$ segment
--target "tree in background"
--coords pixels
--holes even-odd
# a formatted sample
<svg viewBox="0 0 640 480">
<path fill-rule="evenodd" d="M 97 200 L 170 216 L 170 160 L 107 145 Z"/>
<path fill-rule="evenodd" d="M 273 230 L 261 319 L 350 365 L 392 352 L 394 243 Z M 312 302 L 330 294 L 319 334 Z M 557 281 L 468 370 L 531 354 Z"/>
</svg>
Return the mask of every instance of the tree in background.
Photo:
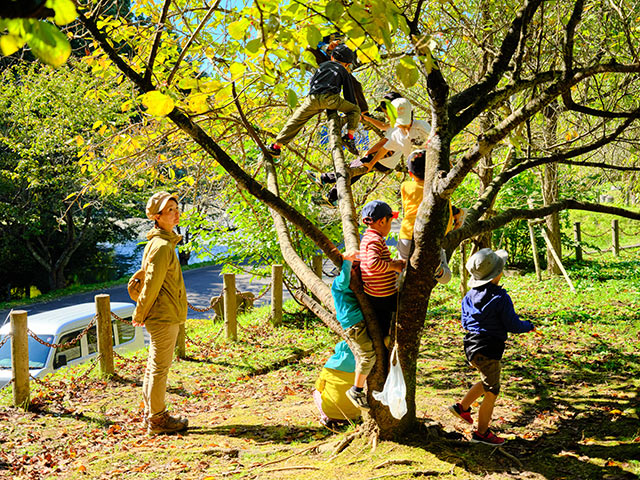
<svg viewBox="0 0 640 480">
<path fill-rule="evenodd" d="M 94 74 L 109 80 L 125 75 L 137 91 L 122 108 L 143 108 L 150 127 L 133 135 L 122 132 L 114 139 L 111 157 L 82 159 L 82 164 L 98 173 L 91 179 L 94 189 L 116 191 L 122 177 L 148 184 L 184 168 L 183 188 L 194 191 L 204 177 L 219 178 L 221 184 L 233 179 L 238 190 L 226 190 L 236 221 L 245 226 L 250 217 L 258 234 L 249 245 L 286 260 L 296 296 L 339 335 L 344 335 L 335 318 L 328 286 L 308 266 L 309 243 L 324 253 L 337 266 L 341 264 L 335 227 L 340 227 L 347 250 L 358 246 L 357 209 L 369 195 L 390 199 L 397 183 L 371 176 L 351 190 L 336 118 L 329 118 L 329 152 L 317 147 L 316 123 L 309 124 L 306 133 L 275 165 L 264 149 L 306 88 L 305 74 L 314 62 L 304 47 L 316 44 L 327 30 L 344 31 L 363 65 L 357 71 L 371 94 L 395 87 L 418 105 L 417 115 L 429 118 L 432 125 L 424 194 L 414 232 L 415 248 L 409 260 L 400 302 L 395 336 L 407 385 L 408 414 L 398 422 L 377 402 L 370 400 L 377 433 L 386 439 L 402 434 L 416 425 L 415 399 L 416 363 L 441 246 L 453 251 L 462 241 L 502 228 L 515 220 L 540 218 L 571 208 L 640 219 L 636 211 L 596 203 L 593 193 L 580 185 L 583 171 L 638 171 L 637 157 L 603 156 L 603 149 L 625 150 L 636 136 L 640 111 L 637 6 L 625 11 L 609 3 L 529 0 L 517 5 L 504 1 L 427 3 L 421 1 L 403 4 L 383 0 L 349 3 L 333 0 L 312 3 L 257 1 L 243 8 L 219 2 L 196 8 L 184 0 L 165 0 L 161 5 L 150 2 L 135 6 L 131 20 L 99 18 L 81 9 L 79 18 L 104 51 L 90 58 Z M 301 175 L 306 165 L 319 170 L 329 165 L 338 172 L 339 216 L 310 206 L 308 187 Z M 150 159 L 134 172 L 128 159 L 159 141 L 183 146 L 181 156 Z M 558 164 L 559 196 L 542 205 L 540 191 L 531 188 L 546 165 Z M 463 227 L 445 236 L 449 200 L 465 192 L 469 210 Z M 556 125 L 568 133 L 546 144 L 540 140 L 545 127 L 544 110 L 556 101 L 562 106 Z M 379 359 L 387 358 L 381 334 L 362 292 L 356 289 Z M 387 362 L 379 361 L 369 380 L 369 390 L 381 390 Z M 476 196 L 474 172 L 489 155 L 494 159 L 481 167 L 493 170 Z M 391 202 L 397 205 L 397 191 Z"/>
<path fill-rule="evenodd" d="M 73 258 L 85 258 L 84 264 L 75 264 L 75 269 L 88 269 L 97 256 L 96 243 L 130 239 L 131 233 L 116 221 L 130 217 L 131 197 L 124 195 L 100 195 L 96 193 L 84 195 L 81 204 L 75 195 L 90 178 L 77 164 L 77 156 L 88 138 L 96 142 L 104 141 L 106 131 L 123 128 L 130 115 L 120 112 L 120 102 L 104 103 L 99 89 L 103 87 L 101 81 L 92 76 L 83 65 L 73 63 L 57 70 L 32 63 L 2 71 L 0 86 L 0 207 L 2 270 L 9 273 L 3 282 L 2 290 L 5 294 L 13 286 L 28 290 L 30 285 L 36 285 L 43 292 L 66 287 L 67 266 L 74 264 Z M 118 88 L 114 84 L 110 92 L 117 99 Z M 23 268 L 15 272 L 20 263 Z"/>
</svg>

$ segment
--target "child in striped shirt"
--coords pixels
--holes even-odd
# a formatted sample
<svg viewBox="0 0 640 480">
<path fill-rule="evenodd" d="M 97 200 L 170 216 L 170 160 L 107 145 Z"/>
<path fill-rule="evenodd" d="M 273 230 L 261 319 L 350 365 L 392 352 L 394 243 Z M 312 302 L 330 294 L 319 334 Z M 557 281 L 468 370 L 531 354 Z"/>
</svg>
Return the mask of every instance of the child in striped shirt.
<svg viewBox="0 0 640 480">
<path fill-rule="evenodd" d="M 389 335 L 392 318 L 397 309 L 397 292 L 396 282 L 397 274 L 403 271 L 405 264 L 405 260 L 392 260 L 385 239 L 391 229 L 392 220 L 398 217 L 398 212 L 394 212 L 388 204 L 379 200 L 374 200 L 364 206 L 361 213 L 362 221 L 367 227 L 360 244 L 361 272 L 364 290 L 376 314 L 382 333 L 385 337 Z"/>
</svg>

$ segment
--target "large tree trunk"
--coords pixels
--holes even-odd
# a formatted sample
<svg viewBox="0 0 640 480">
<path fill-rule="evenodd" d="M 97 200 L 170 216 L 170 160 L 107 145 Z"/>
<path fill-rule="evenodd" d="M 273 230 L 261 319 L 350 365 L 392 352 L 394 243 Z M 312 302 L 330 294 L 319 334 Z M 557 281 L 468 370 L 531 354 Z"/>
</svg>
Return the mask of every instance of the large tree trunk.
<svg viewBox="0 0 640 480">
<path fill-rule="evenodd" d="M 557 202 L 559 198 L 558 175 L 558 163 L 550 163 L 545 165 L 542 177 L 542 191 L 544 204 L 545 206 L 553 204 Z M 557 136 L 558 114 L 558 102 L 554 102 L 542 111 L 545 117 L 544 132 L 545 147 L 548 148 L 556 144 Z M 559 217 L 559 213 L 556 212 L 546 217 L 546 226 L 549 232 L 549 237 L 552 245 L 559 257 L 561 258 L 561 233 Z M 548 246 L 547 248 L 547 271 L 552 274 L 559 275 L 562 273 Z"/>
</svg>

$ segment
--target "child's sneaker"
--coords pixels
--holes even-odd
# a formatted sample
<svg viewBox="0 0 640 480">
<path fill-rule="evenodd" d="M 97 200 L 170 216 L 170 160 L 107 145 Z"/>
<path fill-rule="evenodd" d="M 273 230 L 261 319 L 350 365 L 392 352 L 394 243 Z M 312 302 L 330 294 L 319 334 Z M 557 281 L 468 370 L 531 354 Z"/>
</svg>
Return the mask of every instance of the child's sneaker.
<svg viewBox="0 0 640 480">
<path fill-rule="evenodd" d="M 350 135 L 346 134 L 342 136 L 342 141 L 343 145 L 347 148 L 348 151 L 354 155 L 358 156 L 359 152 L 355 144 L 354 138 L 348 136 Z"/>
<path fill-rule="evenodd" d="M 273 157 L 279 157 L 281 154 L 281 147 L 276 146 L 275 144 L 271 144 L 268 148 L 267 146 L 267 152 Z"/>
<path fill-rule="evenodd" d="M 461 419 L 469 424 L 473 424 L 473 419 L 471 415 L 471 408 L 465 411 L 460 403 L 456 403 L 448 407 L 448 410 L 455 416 Z"/>
<path fill-rule="evenodd" d="M 489 445 L 501 445 L 505 443 L 505 439 L 498 436 L 494 434 L 488 429 L 484 434 L 481 434 L 477 431 L 473 432 L 471 440 L 472 443 L 481 443 Z"/>
<path fill-rule="evenodd" d="M 346 391 L 347 396 L 354 405 L 359 408 L 363 410 L 369 410 L 370 407 L 367 401 L 367 397 L 365 391 L 355 391 L 353 387 Z"/>
</svg>

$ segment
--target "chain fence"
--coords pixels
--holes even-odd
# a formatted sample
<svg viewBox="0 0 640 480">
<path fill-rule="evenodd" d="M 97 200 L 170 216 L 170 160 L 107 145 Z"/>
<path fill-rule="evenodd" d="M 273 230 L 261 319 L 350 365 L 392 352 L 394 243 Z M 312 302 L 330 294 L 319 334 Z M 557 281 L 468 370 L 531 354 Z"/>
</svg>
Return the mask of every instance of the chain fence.
<svg viewBox="0 0 640 480">
<path fill-rule="evenodd" d="M 633 233 L 629 233 L 627 232 L 619 226 L 618 229 L 624 236 L 633 237 L 640 237 L 640 230 L 637 232 Z"/>
<path fill-rule="evenodd" d="M 39 338 L 34 332 L 27 328 L 27 334 L 39 343 L 46 347 L 55 348 L 67 348 L 72 345 L 78 342 L 82 337 L 86 335 L 91 328 L 96 324 L 97 319 L 97 315 L 94 316 L 87 326 L 74 338 L 65 343 L 59 344 L 53 344 L 45 341 Z"/>
<path fill-rule="evenodd" d="M 10 339 L 12 335 L 10 334 L 9 334 L 1 341 L 0 342 L 0 348 L 2 348 L 6 342 Z"/>
</svg>

